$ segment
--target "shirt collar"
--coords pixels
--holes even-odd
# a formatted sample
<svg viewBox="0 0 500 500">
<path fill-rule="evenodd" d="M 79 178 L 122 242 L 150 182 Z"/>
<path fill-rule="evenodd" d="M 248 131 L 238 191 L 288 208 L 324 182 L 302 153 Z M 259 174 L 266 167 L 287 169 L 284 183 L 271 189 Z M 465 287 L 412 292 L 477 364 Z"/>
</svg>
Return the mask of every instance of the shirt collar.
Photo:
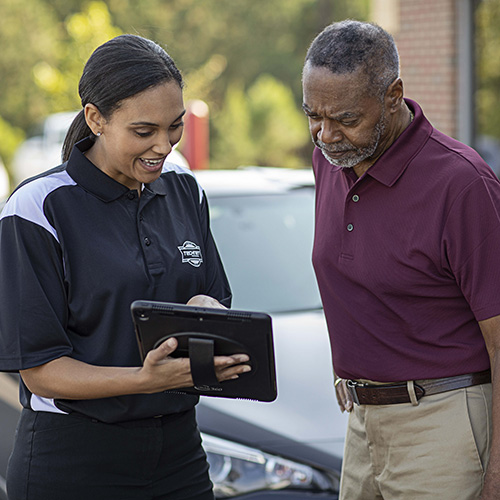
<svg viewBox="0 0 500 500">
<path fill-rule="evenodd" d="M 405 102 L 414 114 L 414 119 L 398 138 L 394 142 L 377 160 L 367 171 L 365 175 L 368 175 L 385 185 L 390 187 L 396 183 L 396 182 L 406 169 L 416 154 L 423 146 L 427 141 L 431 134 L 433 129 L 431 124 L 425 117 L 421 108 L 415 101 L 405 98 Z"/>
<path fill-rule="evenodd" d="M 161 175 L 160 177 L 153 182 L 148 184 L 145 184 L 145 189 L 148 189 L 157 195 L 167 195 L 168 191 L 168 189 L 167 184 L 165 180 L 164 175 Z"/>
<path fill-rule="evenodd" d="M 67 170 L 68 174 L 83 188 L 105 202 L 112 202 L 132 190 L 110 177 L 93 164 L 84 154 L 88 150 L 93 146 L 94 142 L 89 136 L 75 144 L 68 161 Z M 150 184 L 146 184 L 145 188 L 159 195 L 167 195 L 167 189 L 161 178 Z"/>
</svg>

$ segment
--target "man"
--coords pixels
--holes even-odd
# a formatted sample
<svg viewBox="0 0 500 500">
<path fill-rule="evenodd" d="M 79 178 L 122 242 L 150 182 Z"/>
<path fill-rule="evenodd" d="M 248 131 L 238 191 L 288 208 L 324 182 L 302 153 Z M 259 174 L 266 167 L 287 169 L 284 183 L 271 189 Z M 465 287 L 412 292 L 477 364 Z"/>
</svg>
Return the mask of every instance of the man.
<svg viewBox="0 0 500 500">
<path fill-rule="evenodd" d="M 316 225 L 313 260 L 330 333 L 337 393 L 341 409 L 350 411 L 340 497 L 349 500 L 478 499 L 500 498 L 500 422 L 499 367 L 495 364 L 500 347 L 500 182 L 475 151 L 434 129 L 416 102 L 403 98 L 403 84 L 399 76 L 399 57 L 392 37 L 376 25 L 351 21 L 332 24 L 316 37 L 307 53 L 303 74 L 304 107 L 314 144 L 313 163 L 316 179 Z"/>
</svg>

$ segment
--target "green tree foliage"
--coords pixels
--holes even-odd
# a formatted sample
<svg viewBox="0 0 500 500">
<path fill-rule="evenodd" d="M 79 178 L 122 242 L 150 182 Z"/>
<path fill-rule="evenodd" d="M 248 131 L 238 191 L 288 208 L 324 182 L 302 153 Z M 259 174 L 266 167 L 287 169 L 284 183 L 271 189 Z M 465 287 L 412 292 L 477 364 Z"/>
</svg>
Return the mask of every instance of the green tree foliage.
<svg viewBox="0 0 500 500">
<path fill-rule="evenodd" d="M 0 144 L 0 154 L 8 164 L 15 144 L 28 132 L 31 126 L 50 113 L 78 108 L 77 84 L 85 61 L 96 46 L 119 33 L 132 33 L 151 38 L 166 47 L 183 72 L 186 80 L 186 99 L 203 99 L 209 104 L 211 119 L 211 166 L 236 166 L 242 163 L 267 164 L 278 166 L 308 164 L 311 148 L 307 135 L 307 122 L 301 115 L 301 89 L 300 76 L 305 52 L 315 34 L 332 21 L 348 17 L 367 19 L 369 0 L 118 0 L 95 1 L 75 0 L 0 0 L 0 75 L 0 122 L 2 130 L 9 130 L 14 139 Z"/>
<path fill-rule="evenodd" d="M 302 147 L 310 142 L 303 111 L 294 107 L 294 97 L 290 88 L 270 75 L 261 75 L 249 89 L 248 94 L 252 120 L 252 126 L 251 135 L 252 139 L 258 146 L 256 161 L 257 165 L 270 165 L 290 167 L 303 166 L 298 157 L 298 153 Z"/>
<path fill-rule="evenodd" d="M 241 84 L 234 84 L 227 90 L 225 104 L 219 114 L 214 120 L 218 139 L 215 143 L 214 159 L 216 168 L 230 168 L 236 165 L 269 165 L 287 167 L 296 167 L 304 165 L 297 153 L 310 141 L 303 113 L 296 108 L 293 95 L 290 89 L 271 75 L 261 75 L 245 93 Z"/>
<path fill-rule="evenodd" d="M 120 33 L 119 29 L 112 26 L 110 16 L 105 4 L 101 2 L 89 2 L 82 11 L 78 10 L 80 2 L 74 2 L 73 10 L 62 19 L 50 1 L 36 0 L 1 0 L 0 5 L 0 44 L 2 48 L 0 55 L 0 129 L 2 136 L 0 143 L 0 156 L 9 168 L 15 150 L 41 119 L 53 112 L 76 109 L 80 106 L 77 92 L 78 82 L 84 62 L 97 46 L 112 37 Z"/>
<path fill-rule="evenodd" d="M 0 158 L 5 160 L 7 163 L 11 161 L 14 153 L 16 149 L 26 136 L 23 130 L 10 124 L 6 121 L 0 116 L 0 136 L 2 139 L 0 142 Z"/>
<path fill-rule="evenodd" d="M 50 109 L 55 110 L 70 110 L 79 108 L 80 104 L 77 92 L 79 79 L 85 62 L 91 54 L 98 46 L 121 33 L 120 29 L 112 25 L 111 17 L 105 3 L 97 1 L 93 1 L 85 5 L 83 11 L 68 15 L 63 24 L 64 43 L 61 43 L 58 51 L 52 64 L 45 60 L 40 61 L 33 68 L 33 74 L 35 82 L 47 101 Z"/>
<path fill-rule="evenodd" d="M 264 164 L 276 166 L 309 165 L 312 146 L 303 136 L 295 143 L 295 137 L 281 142 L 261 140 L 255 127 L 260 126 L 254 115 L 240 115 L 256 109 L 250 101 L 249 90 L 262 75 L 270 75 L 290 89 L 293 98 L 287 100 L 290 114 L 295 117 L 291 130 L 296 126 L 302 99 L 300 77 L 305 53 L 314 36 L 331 21 L 347 18 L 367 19 L 369 9 L 369 0 L 160 0 L 143 0 L 140 4 L 134 0 L 108 0 L 108 6 L 117 24 L 126 32 L 133 32 L 156 40 L 164 45 L 183 71 L 187 81 L 186 98 L 205 99 L 211 111 L 211 165 L 218 167 L 233 167 L 243 163 Z M 276 109 L 275 93 L 261 95 L 262 100 L 269 98 L 268 108 Z M 264 128 L 267 134 L 277 127 L 269 122 Z M 302 128 L 307 134 L 307 122 L 302 120 Z M 238 136 L 238 141 L 234 144 L 229 137 Z M 281 109 L 280 117 L 288 112 Z"/>
<path fill-rule="evenodd" d="M 479 134 L 495 137 L 500 140 L 500 115 L 498 111 L 500 107 L 500 4 L 497 0 L 482 0 L 478 7 L 476 19 L 477 23 L 477 35 L 476 40 L 478 77 L 479 85 L 477 95 L 477 124 Z"/>
<path fill-rule="evenodd" d="M 0 45 L 2 49 L 0 53 L 0 129 L 2 136 L 0 143 L 0 155 L 8 166 L 14 151 L 33 122 L 48 111 L 43 99 L 37 91 L 32 75 L 31 70 L 37 62 L 44 58 L 51 60 L 51 56 L 57 49 L 57 41 L 47 32 L 46 27 L 52 25 L 57 27 L 57 21 L 43 3 L 37 0 L 29 0 L 22 2 L 15 0 L 1 0 L 0 5 Z"/>
<path fill-rule="evenodd" d="M 255 152 L 251 150 L 255 147 L 252 143 L 250 135 L 251 131 L 251 116 L 250 107 L 242 85 L 237 83 L 233 83 L 226 92 L 224 107 L 217 120 L 215 120 L 215 129 L 218 134 L 218 140 L 213 142 L 214 151 L 212 153 L 211 168 L 230 168 L 234 166 L 243 165 L 256 164 L 253 160 Z"/>
</svg>

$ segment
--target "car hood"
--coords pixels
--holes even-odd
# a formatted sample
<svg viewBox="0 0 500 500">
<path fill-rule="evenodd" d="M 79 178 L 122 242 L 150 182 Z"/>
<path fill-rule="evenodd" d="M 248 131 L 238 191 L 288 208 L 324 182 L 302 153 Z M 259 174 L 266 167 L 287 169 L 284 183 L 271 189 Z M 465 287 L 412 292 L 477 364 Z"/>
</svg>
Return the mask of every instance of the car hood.
<svg viewBox="0 0 500 500">
<path fill-rule="evenodd" d="M 340 413 L 334 391 L 330 344 L 323 312 L 319 310 L 299 313 L 281 314 L 272 314 L 277 374 L 278 396 L 274 402 L 268 403 L 207 397 L 201 397 L 201 404 L 249 422 L 262 428 L 338 456 L 342 455 L 348 415 Z"/>
</svg>

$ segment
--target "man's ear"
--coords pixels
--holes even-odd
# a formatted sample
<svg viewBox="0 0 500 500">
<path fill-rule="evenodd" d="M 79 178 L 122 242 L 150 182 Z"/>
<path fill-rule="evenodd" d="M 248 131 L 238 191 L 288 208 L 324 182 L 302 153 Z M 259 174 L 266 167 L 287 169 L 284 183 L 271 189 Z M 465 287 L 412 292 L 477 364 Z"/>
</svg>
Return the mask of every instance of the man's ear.
<svg viewBox="0 0 500 500">
<path fill-rule="evenodd" d="M 386 93 L 385 98 L 386 105 L 390 113 L 394 113 L 399 110 L 400 107 L 403 100 L 404 92 L 402 79 L 398 77 L 398 78 L 393 81 L 388 88 Z"/>
<path fill-rule="evenodd" d="M 93 104 L 90 103 L 85 105 L 84 112 L 86 122 L 88 126 L 91 130 L 93 134 L 97 136 L 102 133 L 103 124 L 105 123 L 105 119 L 101 114 L 98 108 Z"/>
</svg>

